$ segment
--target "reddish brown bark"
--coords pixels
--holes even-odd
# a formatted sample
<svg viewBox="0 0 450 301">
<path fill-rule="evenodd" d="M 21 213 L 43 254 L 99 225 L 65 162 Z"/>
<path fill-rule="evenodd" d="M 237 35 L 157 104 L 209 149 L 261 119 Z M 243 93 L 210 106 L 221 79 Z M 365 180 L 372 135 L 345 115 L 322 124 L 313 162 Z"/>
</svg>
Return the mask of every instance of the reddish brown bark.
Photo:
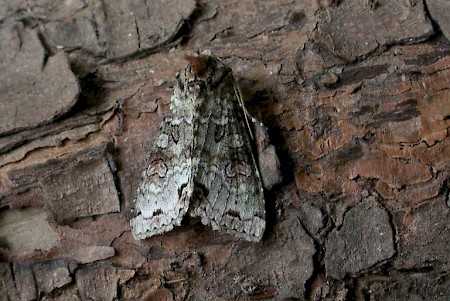
<svg viewBox="0 0 450 301">
<path fill-rule="evenodd" d="M 450 294 L 448 243 L 450 239 L 450 141 L 449 137 L 450 117 L 450 12 L 446 0 L 405 1 L 177 1 L 71 1 L 54 4 L 50 1 L 26 2 L 12 0 L 0 5 L 0 238 L 0 300 L 289 300 L 293 298 L 312 300 L 446 300 Z M 267 229 L 262 243 L 248 243 L 190 221 L 168 233 L 142 241 L 133 240 L 129 226 L 130 210 L 140 176 L 171 95 L 176 73 L 185 65 L 184 56 L 208 49 L 232 68 L 250 112 L 267 126 L 270 140 L 280 158 L 284 181 L 266 192 Z M 277 167 L 269 153 L 262 153 L 260 167 L 275 176 Z"/>
</svg>

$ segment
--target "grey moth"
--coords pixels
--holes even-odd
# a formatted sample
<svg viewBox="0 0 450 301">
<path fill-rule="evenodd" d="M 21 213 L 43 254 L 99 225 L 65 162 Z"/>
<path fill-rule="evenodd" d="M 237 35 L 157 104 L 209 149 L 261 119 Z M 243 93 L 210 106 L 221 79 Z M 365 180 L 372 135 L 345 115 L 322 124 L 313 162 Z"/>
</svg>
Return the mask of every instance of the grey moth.
<svg viewBox="0 0 450 301">
<path fill-rule="evenodd" d="M 226 232 L 249 241 L 260 241 L 265 228 L 265 207 L 262 183 L 255 158 L 252 151 L 252 140 L 245 109 L 231 69 L 216 57 L 205 55 L 186 57 L 190 64 L 178 75 L 169 109 L 160 127 L 160 131 L 148 161 L 149 166 L 143 173 L 141 182 L 134 201 L 133 216 L 130 222 L 133 236 L 137 239 L 143 239 L 172 230 L 176 226 L 180 225 L 185 215 L 200 219 L 203 224 L 210 225 L 213 229 Z"/>
</svg>

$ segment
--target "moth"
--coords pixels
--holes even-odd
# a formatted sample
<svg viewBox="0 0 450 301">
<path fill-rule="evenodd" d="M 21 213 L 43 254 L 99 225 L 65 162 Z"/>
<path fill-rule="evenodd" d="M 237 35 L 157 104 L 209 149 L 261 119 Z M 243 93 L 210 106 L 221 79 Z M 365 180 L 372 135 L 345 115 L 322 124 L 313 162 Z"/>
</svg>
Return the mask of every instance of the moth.
<svg viewBox="0 0 450 301">
<path fill-rule="evenodd" d="M 256 242 L 261 240 L 265 227 L 265 206 L 262 182 L 253 152 L 251 131 L 248 125 L 246 111 L 231 69 L 215 56 L 201 55 L 196 57 L 188 56 L 189 65 L 177 75 L 169 110 L 162 122 L 159 133 L 149 159 L 149 166 L 143 173 L 141 182 L 134 201 L 133 216 L 130 222 L 133 236 L 137 239 L 143 239 L 172 230 L 176 226 L 180 225 L 184 216 L 188 215 L 193 218 L 199 218 L 204 225 L 210 225 L 213 229 L 230 233 L 239 238 Z"/>
</svg>

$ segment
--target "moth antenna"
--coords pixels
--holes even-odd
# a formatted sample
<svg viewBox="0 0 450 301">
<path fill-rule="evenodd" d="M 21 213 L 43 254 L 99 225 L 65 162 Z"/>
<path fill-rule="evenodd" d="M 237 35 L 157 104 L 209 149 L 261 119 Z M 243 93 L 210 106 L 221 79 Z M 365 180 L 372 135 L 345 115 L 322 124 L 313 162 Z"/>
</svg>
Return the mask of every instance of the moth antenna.
<svg viewBox="0 0 450 301">
<path fill-rule="evenodd" d="M 250 114 L 247 110 L 244 104 L 241 92 L 233 75 L 233 82 L 235 94 L 238 99 L 239 103 L 242 108 L 244 112 L 244 116 L 247 127 L 249 131 L 250 136 L 252 140 L 255 140 L 253 136 L 252 130 L 250 126 L 249 120 L 249 116 L 252 120 L 255 120 Z"/>
</svg>

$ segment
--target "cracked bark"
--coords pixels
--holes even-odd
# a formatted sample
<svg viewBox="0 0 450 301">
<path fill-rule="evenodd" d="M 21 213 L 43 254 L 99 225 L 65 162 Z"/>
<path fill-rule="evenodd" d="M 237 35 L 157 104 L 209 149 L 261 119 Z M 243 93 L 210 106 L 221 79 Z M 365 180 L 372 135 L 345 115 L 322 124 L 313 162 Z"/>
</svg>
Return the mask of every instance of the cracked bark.
<svg viewBox="0 0 450 301">
<path fill-rule="evenodd" d="M 58 3 L 11 1 L 0 5 L 1 34 L 0 89 L 0 250 L 3 261 L 0 266 L 0 295 L 9 300 L 246 300 L 296 298 L 312 300 L 362 299 L 371 300 L 445 300 L 449 294 L 450 156 L 450 48 L 447 40 L 450 16 L 444 0 L 410 1 L 377 1 L 375 6 L 351 0 L 325 2 L 283 1 L 168 1 L 146 1 L 108 3 L 76 1 Z M 207 48 L 233 68 L 249 112 L 264 123 L 279 158 L 284 181 L 266 192 L 267 231 L 261 244 L 245 243 L 189 220 L 172 232 L 139 242 L 132 239 L 129 228 L 130 210 L 142 169 L 171 96 L 176 72 L 184 67 L 183 55 Z M 278 162 L 268 161 L 269 156 L 262 153 L 259 164 L 273 176 Z"/>
</svg>

